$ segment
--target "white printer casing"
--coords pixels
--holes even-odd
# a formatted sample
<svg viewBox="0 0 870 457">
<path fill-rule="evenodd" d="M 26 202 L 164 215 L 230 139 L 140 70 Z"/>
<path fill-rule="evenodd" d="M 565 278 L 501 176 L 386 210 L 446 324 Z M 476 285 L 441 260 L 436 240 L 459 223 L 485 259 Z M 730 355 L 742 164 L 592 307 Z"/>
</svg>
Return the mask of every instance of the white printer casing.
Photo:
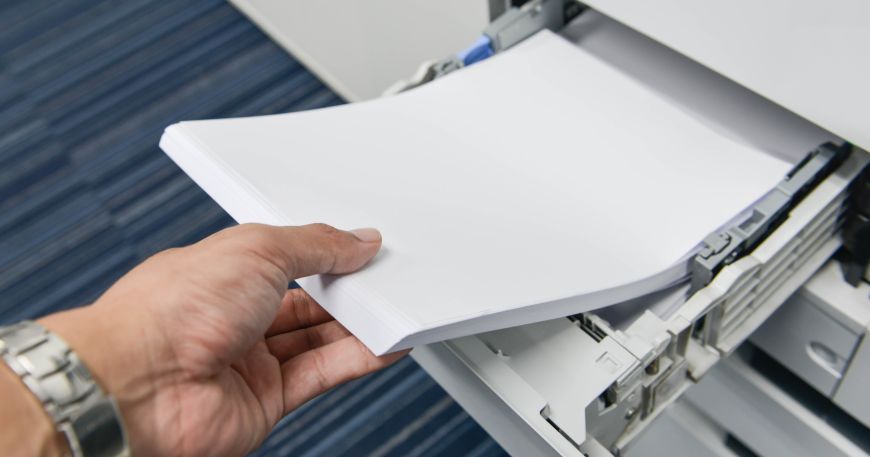
<svg viewBox="0 0 870 457">
<path fill-rule="evenodd" d="M 861 386 L 870 380 L 870 347 L 864 338 L 870 321 L 867 284 L 855 289 L 839 279 L 836 262 L 828 261 L 841 245 L 839 234 L 852 184 L 870 161 L 865 150 L 870 148 L 870 25 L 870 4 L 857 0 L 711 3 L 682 0 L 635 2 L 625 0 L 585 1 L 586 10 L 560 31 L 563 36 L 719 131 L 796 163 L 820 143 L 848 141 L 855 145 L 847 160 L 820 182 L 756 248 L 722 268 L 709 284 L 686 300 L 672 300 L 680 291 L 669 291 L 606 310 L 477 335 L 417 348 L 411 354 L 507 451 L 516 456 L 546 455 L 591 456 L 625 454 L 656 418 L 748 339 L 866 425 L 870 408 Z M 342 95 L 352 101 L 375 97 L 411 74 L 420 65 L 460 50 L 510 7 L 504 0 L 451 1 L 399 0 L 312 2 L 272 2 L 265 0 L 231 0 Z M 525 14 L 534 15 L 565 0 L 531 0 L 523 6 Z M 737 359 L 720 370 L 744 368 Z M 714 421 L 717 413 L 694 401 Z"/>
</svg>

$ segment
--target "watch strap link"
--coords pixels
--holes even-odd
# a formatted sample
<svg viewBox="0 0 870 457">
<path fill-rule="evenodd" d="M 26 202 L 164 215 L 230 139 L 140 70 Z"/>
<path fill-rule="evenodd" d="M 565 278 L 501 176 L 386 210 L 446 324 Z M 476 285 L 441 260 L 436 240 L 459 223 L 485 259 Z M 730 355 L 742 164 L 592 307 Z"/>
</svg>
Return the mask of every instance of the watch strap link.
<svg viewBox="0 0 870 457">
<path fill-rule="evenodd" d="M 65 434 L 73 457 L 112 457 L 129 455 L 126 436 L 117 404 L 113 398 L 105 395 L 84 364 L 63 340 L 34 321 L 24 321 L 17 324 L 0 328 L 0 356 L 39 400 L 60 431 Z"/>
</svg>

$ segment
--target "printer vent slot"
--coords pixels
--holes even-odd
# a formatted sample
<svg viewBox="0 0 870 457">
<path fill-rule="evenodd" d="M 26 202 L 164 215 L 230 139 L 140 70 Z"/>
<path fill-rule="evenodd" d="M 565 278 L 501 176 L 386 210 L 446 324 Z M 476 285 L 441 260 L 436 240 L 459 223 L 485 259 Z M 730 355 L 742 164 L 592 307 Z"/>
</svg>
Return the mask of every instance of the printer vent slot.
<svg viewBox="0 0 870 457">
<path fill-rule="evenodd" d="M 566 439 L 572 445 L 579 450 L 581 446 L 573 440 L 571 436 L 566 433 L 557 425 L 549 417 L 545 420 Z M 589 457 L 589 455 L 581 452 L 585 457 Z"/>
<path fill-rule="evenodd" d="M 600 342 L 608 335 L 587 316 L 583 314 L 578 314 L 568 318 L 571 320 L 577 325 L 595 341 Z"/>
<path fill-rule="evenodd" d="M 707 323 L 707 315 L 705 314 L 699 319 L 695 322 L 692 328 L 692 337 L 698 340 L 703 340 L 705 328 Z"/>
</svg>

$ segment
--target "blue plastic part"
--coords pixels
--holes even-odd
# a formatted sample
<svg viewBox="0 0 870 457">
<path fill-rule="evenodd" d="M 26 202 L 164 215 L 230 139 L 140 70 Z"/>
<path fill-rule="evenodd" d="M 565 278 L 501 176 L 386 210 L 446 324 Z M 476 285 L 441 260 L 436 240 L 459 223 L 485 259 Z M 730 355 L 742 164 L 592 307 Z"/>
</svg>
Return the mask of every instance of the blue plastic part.
<svg viewBox="0 0 870 457">
<path fill-rule="evenodd" d="M 493 55 L 492 42 L 490 37 L 486 35 L 483 35 L 474 42 L 474 44 L 465 50 L 457 54 L 457 58 L 461 60 L 465 66 L 470 65 L 485 59 Z"/>
</svg>

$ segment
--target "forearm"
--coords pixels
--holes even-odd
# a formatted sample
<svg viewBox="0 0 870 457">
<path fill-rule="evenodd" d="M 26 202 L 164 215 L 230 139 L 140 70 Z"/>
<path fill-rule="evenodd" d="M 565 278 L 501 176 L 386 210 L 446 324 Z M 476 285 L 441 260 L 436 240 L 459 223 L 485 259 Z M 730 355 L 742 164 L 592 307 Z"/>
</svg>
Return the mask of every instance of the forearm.
<svg viewBox="0 0 870 457">
<path fill-rule="evenodd" d="M 287 290 L 288 281 L 317 274 L 343 274 L 360 268 L 377 253 L 381 243 L 379 232 L 369 229 L 346 232 L 322 225 L 286 228 L 246 225 L 225 230 L 194 245 L 154 255 L 126 275 L 91 305 L 43 317 L 37 322 L 72 350 L 104 392 L 119 408 L 133 456 L 190 455 L 246 455 L 258 445 L 283 415 L 330 388 L 388 365 L 403 354 L 376 357 L 301 289 Z M 0 454 L 19 456 L 57 456 L 67 449 L 66 443 L 36 398 L 8 367 L 0 367 Z M 60 350 L 40 354 L 42 362 L 49 364 Z"/>
<path fill-rule="evenodd" d="M 56 430 L 50 418 L 36 398 L 11 369 L 4 363 L 0 361 L 0 425 L 0 447 L 4 455 L 19 456 L 61 456 L 66 448 L 65 438 Z"/>
</svg>

